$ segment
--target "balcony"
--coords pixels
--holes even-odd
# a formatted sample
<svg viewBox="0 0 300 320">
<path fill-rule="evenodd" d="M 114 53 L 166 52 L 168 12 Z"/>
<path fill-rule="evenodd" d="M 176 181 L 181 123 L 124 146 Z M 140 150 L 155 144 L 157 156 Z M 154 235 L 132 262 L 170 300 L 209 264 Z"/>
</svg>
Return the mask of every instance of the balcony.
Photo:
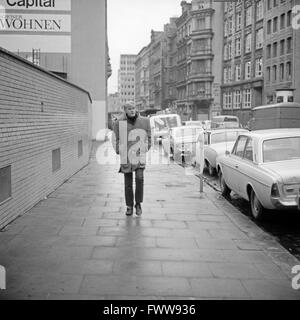
<svg viewBox="0 0 300 320">
<path fill-rule="evenodd" d="M 190 101 L 199 100 L 197 101 L 206 100 L 211 100 L 212 98 L 212 94 L 208 92 L 200 92 L 196 93 L 193 93 L 189 94 L 188 99 Z"/>
<path fill-rule="evenodd" d="M 192 72 L 188 75 L 188 79 L 189 81 L 194 80 L 207 80 L 209 81 L 213 79 L 213 75 L 212 75 L 211 71 L 202 71 L 200 70 L 196 72 Z"/>
<path fill-rule="evenodd" d="M 200 35 L 200 36 L 202 35 L 206 35 L 210 36 L 214 34 L 213 30 L 212 28 L 209 28 L 205 29 L 201 29 L 192 31 L 191 35 L 192 37 L 193 38 Z"/>
<path fill-rule="evenodd" d="M 209 47 L 205 48 L 195 48 L 191 50 L 191 55 L 202 55 L 213 54 L 212 49 Z"/>
</svg>

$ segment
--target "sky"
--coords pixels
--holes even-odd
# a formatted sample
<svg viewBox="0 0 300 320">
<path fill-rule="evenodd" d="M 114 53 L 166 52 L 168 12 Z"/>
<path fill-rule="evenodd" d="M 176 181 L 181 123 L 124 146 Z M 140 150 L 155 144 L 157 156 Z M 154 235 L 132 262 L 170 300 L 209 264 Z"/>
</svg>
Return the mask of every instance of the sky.
<svg viewBox="0 0 300 320">
<path fill-rule="evenodd" d="M 136 54 L 145 46 L 149 44 L 151 35 L 151 29 L 158 31 L 163 31 L 164 24 L 169 23 L 169 17 L 180 16 L 181 12 L 180 0 L 107 0 L 108 12 L 107 11 L 108 20 L 108 38 L 109 54 L 111 61 L 113 75 L 108 79 L 108 93 L 113 93 L 118 91 L 118 74 L 120 55 L 123 54 Z"/>
</svg>

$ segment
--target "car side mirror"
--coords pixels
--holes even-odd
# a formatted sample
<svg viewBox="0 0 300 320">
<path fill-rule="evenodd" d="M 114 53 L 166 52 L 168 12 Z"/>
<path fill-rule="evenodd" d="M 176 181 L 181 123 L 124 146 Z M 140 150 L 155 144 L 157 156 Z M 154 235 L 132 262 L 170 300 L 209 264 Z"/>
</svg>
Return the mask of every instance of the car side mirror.
<svg viewBox="0 0 300 320">
<path fill-rule="evenodd" d="M 225 152 L 226 157 L 227 156 L 231 155 L 230 154 L 230 153 L 227 149 Z"/>
</svg>

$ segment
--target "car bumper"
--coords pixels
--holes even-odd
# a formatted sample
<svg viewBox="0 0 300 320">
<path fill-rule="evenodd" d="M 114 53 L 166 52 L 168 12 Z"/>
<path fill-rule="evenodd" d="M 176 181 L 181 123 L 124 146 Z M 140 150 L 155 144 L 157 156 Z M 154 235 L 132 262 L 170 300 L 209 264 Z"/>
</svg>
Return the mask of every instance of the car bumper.
<svg viewBox="0 0 300 320">
<path fill-rule="evenodd" d="M 298 194 L 298 196 L 291 198 L 283 198 L 285 199 L 279 198 L 271 198 L 272 205 L 273 205 L 275 209 L 296 209 L 300 210 L 300 197 Z"/>
</svg>

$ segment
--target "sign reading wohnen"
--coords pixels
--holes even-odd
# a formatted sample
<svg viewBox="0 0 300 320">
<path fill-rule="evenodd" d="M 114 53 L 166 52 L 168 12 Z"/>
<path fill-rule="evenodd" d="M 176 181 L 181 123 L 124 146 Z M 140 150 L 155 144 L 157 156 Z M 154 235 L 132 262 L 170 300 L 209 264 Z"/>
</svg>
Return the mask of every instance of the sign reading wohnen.
<svg viewBox="0 0 300 320">
<path fill-rule="evenodd" d="M 71 0 L 0 0 L 0 46 L 12 52 L 32 52 L 33 48 L 38 49 L 42 52 L 49 53 L 71 53 Z"/>
<path fill-rule="evenodd" d="M 71 7 L 71 0 L 21 0 L 17 1 L 13 0 L 0 0 L 0 5 L 2 8 L 0 18 L 0 31 L 9 32 L 48 32 L 67 33 L 71 32 L 71 17 L 70 13 Z M 55 11 L 59 11 L 59 13 L 55 13 Z M 45 12 L 49 10 L 49 13 Z"/>
</svg>

